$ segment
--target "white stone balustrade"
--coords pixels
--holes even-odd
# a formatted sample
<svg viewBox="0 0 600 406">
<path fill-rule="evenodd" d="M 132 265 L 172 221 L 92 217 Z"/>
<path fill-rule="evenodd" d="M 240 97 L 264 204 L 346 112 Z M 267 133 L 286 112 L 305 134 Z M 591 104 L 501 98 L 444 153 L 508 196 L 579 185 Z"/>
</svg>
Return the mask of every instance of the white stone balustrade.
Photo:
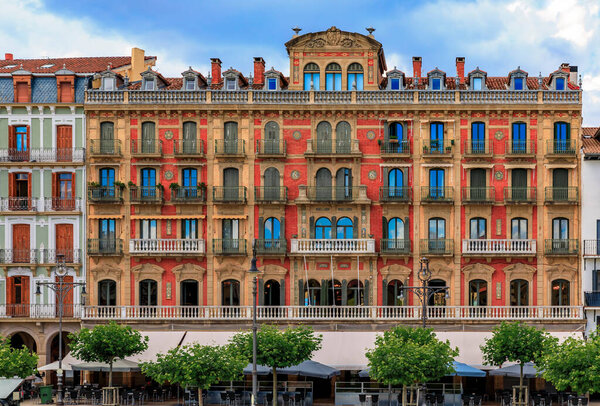
<svg viewBox="0 0 600 406">
<path fill-rule="evenodd" d="M 129 250 L 131 254 L 164 254 L 201 255 L 205 253 L 205 240 L 201 239 L 131 239 Z"/>
<path fill-rule="evenodd" d="M 536 255 L 536 239 L 465 239 L 462 243 L 462 253 L 465 254 L 503 255 Z"/>
<path fill-rule="evenodd" d="M 375 253 L 375 239 L 292 239 L 290 252 L 294 254 L 370 254 Z"/>
</svg>

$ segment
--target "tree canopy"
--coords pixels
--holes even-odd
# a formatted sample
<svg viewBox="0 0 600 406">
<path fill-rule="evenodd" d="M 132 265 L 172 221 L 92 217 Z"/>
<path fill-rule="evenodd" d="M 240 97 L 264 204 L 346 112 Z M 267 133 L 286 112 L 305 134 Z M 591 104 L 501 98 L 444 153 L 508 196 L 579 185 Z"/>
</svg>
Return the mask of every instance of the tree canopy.
<svg viewBox="0 0 600 406">
<path fill-rule="evenodd" d="M 216 346 L 195 344 L 174 348 L 163 354 L 158 354 L 156 361 L 140 364 L 143 373 L 157 382 L 161 384 L 167 383 L 178 384 L 184 387 L 196 387 L 200 390 L 207 389 L 218 382 L 238 380 L 243 376 L 243 369 L 249 361 L 233 346 Z M 202 397 L 200 391 L 198 398 L 201 405 Z"/>
<path fill-rule="evenodd" d="M 0 377 L 10 378 L 14 377 L 25 378 L 35 373 L 37 369 L 38 355 L 32 352 L 25 347 L 17 349 L 11 347 L 9 338 L 0 337 Z"/>
<path fill-rule="evenodd" d="M 316 335 L 310 327 L 302 326 L 280 330 L 276 326 L 263 325 L 257 333 L 257 363 L 272 368 L 273 372 L 273 380 L 274 406 L 277 406 L 277 369 L 289 367 L 296 365 L 311 358 L 313 353 L 321 348 L 322 336 Z M 234 335 L 231 340 L 232 344 L 237 347 L 246 358 L 247 362 L 251 362 L 252 358 L 252 332 L 242 332 Z"/>
<path fill-rule="evenodd" d="M 564 391 L 570 389 L 581 395 L 600 392 L 600 334 L 597 332 L 591 335 L 587 340 L 569 337 L 563 343 L 558 345 L 553 351 L 548 352 L 540 359 L 538 364 L 543 371 L 542 375 L 546 380 L 550 382 L 560 391 Z"/>
<path fill-rule="evenodd" d="M 369 361 L 370 377 L 386 385 L 401 385 L 405 386 L 437 380 L 454 372 L 453 361 L 458 354 L 458 350 L 451 347 L 448 341 L 440 341 L 435 335 L 432 329 L 414 328 L 402 326 L 397 326 L 376 337 L 375 348 L 367 351 L 366 356 Z"/>
<path fill-rule="evenodd" d="M 141 353 L 147 349 L 148 336 L 142 336 L 140 332 L 131 328 L 130 326 L 120 325 L 112 321 L 105 325 L 97 325 L 91 330 L 87 328 L 83 328 L 78 332 L 69 334 L 71 341 L 69 345 L 73 356 L 86 362 L 100 362 L 109 364 L 110 368 L 109 377 L 109 386 L 112 386 L 112 366 L 114 361 L 120 359 Z"/>
</svg>

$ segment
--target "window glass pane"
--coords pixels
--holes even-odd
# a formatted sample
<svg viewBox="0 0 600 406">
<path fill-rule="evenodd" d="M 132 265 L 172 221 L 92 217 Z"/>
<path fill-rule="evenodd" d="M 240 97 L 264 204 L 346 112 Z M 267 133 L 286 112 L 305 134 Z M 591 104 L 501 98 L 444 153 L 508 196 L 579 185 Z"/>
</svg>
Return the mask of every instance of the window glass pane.
<svg viewBox="0 0 600 406">
<path fill-rule="evenodd" d="M 556 78 L 556 90 L 565 90 L 565 79 L 563 78 Z"/>
<path fill-rule="evenodd" d="M 192 79 L 186 79 L 186 89 L 189 90 L 194 90 L 195 86 L 194 80 Z"/>
<path fill-rule="evenodd" d="M 391 89 L 394 90 L 399 90 L 400 88 L 400 79 L 396 78 L 392 78 L 394 79 L 391 79 Z"/>
<path fill-rule="evenodd" d="M 311 90 L 311 84 L 312 76 L 314 76 L 310 73 L 304 73 L 304 90 L 307 91 Z"/>
<path fill-rule="evenodd" d="M 435 90 L 440 90 L 441 88 L 441 79 L 439 78 L 433 78 L 432 81 L 432 89 Z"/>
<path fill-rule="evenodd" d="M 482 78 L 473 78 L 473 84 L 472 89 L 475 90 L 482 90 Z"/>
<path fill-rule="evenodd" d="M 514 89 L 517 90 L 523 90 L 523 78 L 515 78 L 513 79 L 514 83 Z"/>
<path fill-rule="evenodd" d="M 277 88 L 277 83 L 275 78 L 269 78 L 268 81 L 268 90 L 276 90 Z"/>
<path fill-rule="evenodd" d="M 334 90 L 334 74 L 328 73 L 326 75 L 326 90 Z"/>
<path fill-rule="evenodd" d="M 235 79 L 228 79 L 227 82 L 227 90 L 235 90 L 236 88 L 236 86 Z"/>
</svg>

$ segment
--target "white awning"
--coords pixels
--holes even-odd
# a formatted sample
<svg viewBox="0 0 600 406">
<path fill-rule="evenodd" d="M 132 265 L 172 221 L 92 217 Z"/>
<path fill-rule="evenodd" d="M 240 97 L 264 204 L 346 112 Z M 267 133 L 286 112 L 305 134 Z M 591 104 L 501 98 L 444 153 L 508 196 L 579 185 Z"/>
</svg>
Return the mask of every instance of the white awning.
<svg viewBox="0 0 600 406">
<path fill-rule="evenodd" d="M 138 363 L 156 360 L 156 355 L 159 353 L 165 353 L 171 349 L 177 347 L 180 343 L 185 334 L 185 331 L 141 331 L 142 336 L 148 336 L 148 346 L 147 350 L 140 354 L 129 357 L 127 359 Z"/>
</svg>

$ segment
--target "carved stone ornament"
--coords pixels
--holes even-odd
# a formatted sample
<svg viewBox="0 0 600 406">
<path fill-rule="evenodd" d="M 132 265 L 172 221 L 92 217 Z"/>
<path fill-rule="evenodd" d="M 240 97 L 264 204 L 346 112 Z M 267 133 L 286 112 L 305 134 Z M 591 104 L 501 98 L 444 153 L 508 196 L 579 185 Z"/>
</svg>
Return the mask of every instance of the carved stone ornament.
<svg viewBox="0 0 600 406">
<path fill-rule="evenodd" d="M 341 37 L 341 31 L 333 25 L 331 28 L 327 30 L 326 35 L 327 44 L 335 46 L 336 44 L 337 46 L 340 41 Z"/>
<path fill-rule="evenodd" d="M 366 135 L 367 139 L 372 140 L 375 138 L 375 133 L 372 131 L 368 131 Z"/>
<path fill-rule="evenodd" d="M 174 175 L 172 171 L 168 170 L 167 170 L 164 175 L 164 176 L 166 180 L 172 180 Z"/>
<path fill-rule="evenodd" d="M 305 45 L 308 48 L 322 48 L 326 46 L 340 46 L 344 48 L 352 48 L 360 45 L 353 39 L 349 37 L 342 37 L 342 32 L 337 27 L 333 26 L 325 32 L 324 37 L 319 37 L 308 40 Z"/>
<path fill-rule="evenodd" d="M 496 140 L 502 140 L 504 137 L 504 133 L 501 131 L 496 131 L 495 136 Z"/>
<path fill-rule="evenodd" d="M 375 180 L 377 177 L 377 172 L 374 170 L 370 170 L 368 174 L 368 178 L 371 180 Z"/>
<path fill-rule="evenodd" d="M 300 172 L 296 170 L 295 170 L 291 172 L 291 178 L 295 180 L 299 179 L 300 177 Z"/>
<path fill-rule="evenodd" d="M 302 136 L 300 131 L 297 130 L 293 132 L 292 137 L 296 140 L 300 140 Z"/>
<path fill-rule="evenodd" d="M 167 132 L 166 130 L 164 137 L 165 135 L 165 139 L 169 140 L 173 139 L 173 132 L 169 130 Z"/>
<path fill-rule="evenodd" d="M 496 171 L 494 175 L 496 180 L 500 180 L 499 181 L 503 179 L 504 177 L 504 173 L 502 171 L 498 170 L 499 171 Z"/>
</svg>

